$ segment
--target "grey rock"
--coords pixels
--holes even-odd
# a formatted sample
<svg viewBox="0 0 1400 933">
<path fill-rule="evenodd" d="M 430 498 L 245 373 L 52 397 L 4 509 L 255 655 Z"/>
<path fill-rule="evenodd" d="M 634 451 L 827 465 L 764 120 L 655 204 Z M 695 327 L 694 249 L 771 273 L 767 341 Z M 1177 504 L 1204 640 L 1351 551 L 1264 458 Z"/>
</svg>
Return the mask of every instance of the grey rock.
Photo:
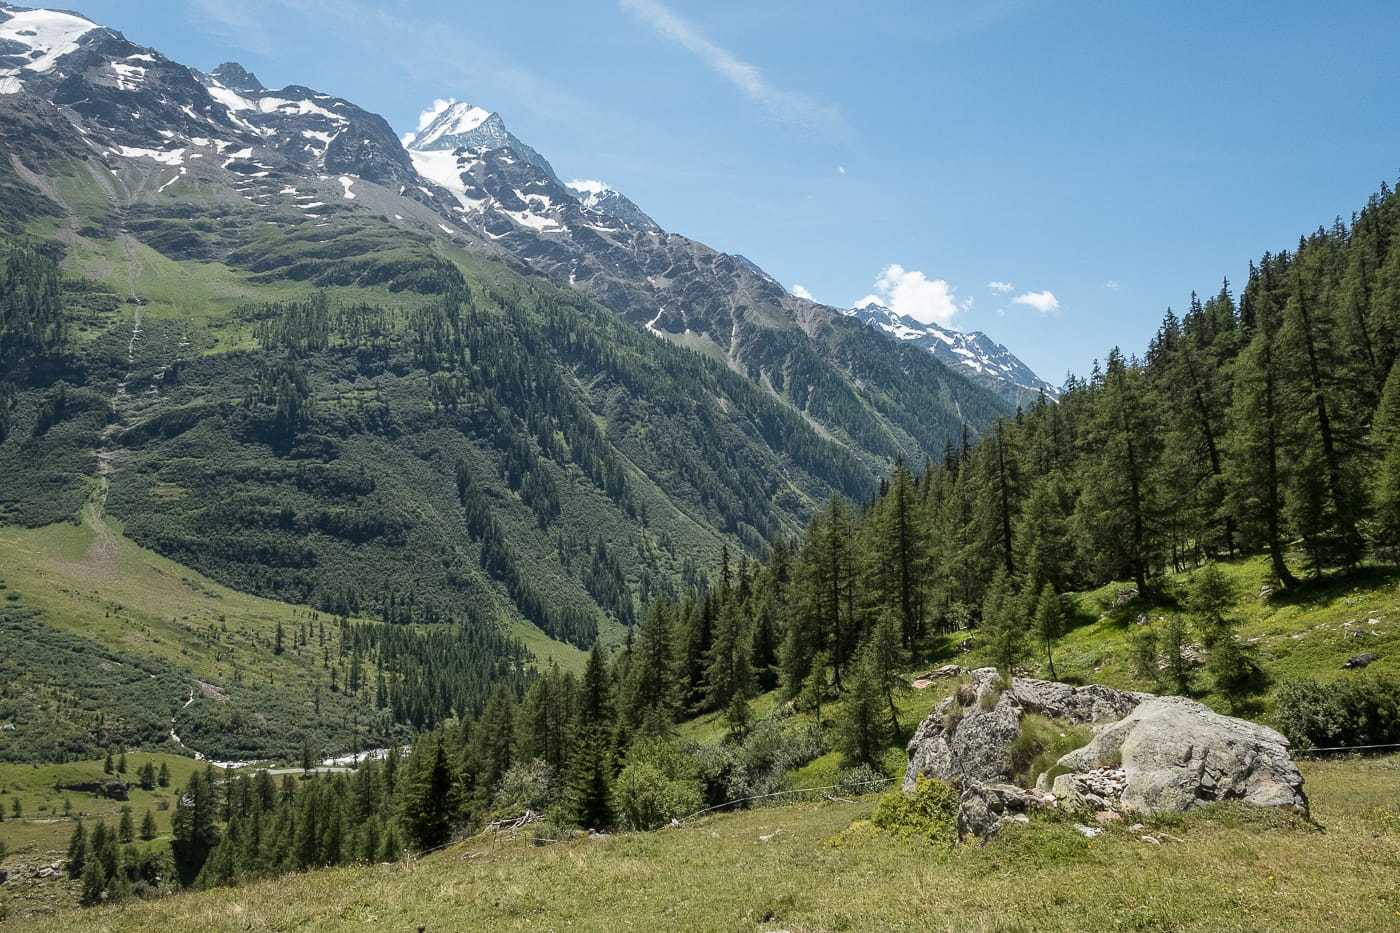
<svg viewBox="0 0 1400 933">
<path fill-rule="evenodd" d="M 996 834 L 1005 822 L 1028 822 L 1028 812 L 1050 806 L 1041 796 L 1010 784 L 973 784 L 966 785 L 961 796 L 958 814 L 958 829 L 959 837 L 971 836 L 988 838 Z"/>
<path fill-rule="evenodd" d="M 1028 678 L 1013 678 L 1010 687 L 999 690 L 1000 678 L 995 668 L 982 668 L 970 671 L 971 682 L 960 687 L 954 695 L 940 702 L 917 729 L 908 746 L 909 763 L 902 787 L 911 791 L 919 774 L 948 781 L 1006 782 L 1011 776 L 1010 746 L 1021 733 L 1021 718 L 1029 711 L 1075 724 L 1108 722 L 1121 718 L 1153 695 L 1119 690 L 1099 685 L 1077 686 Z"/>
<path fill-rule="evenodd" d="M 1010 776 L 1010 745 L 1020 733 L 1021 708 L 1011 690 L 1004 690 L 997 696 L 999 676 L 995 668 L 981 668 L 971 672 L 972 682 L 964 685 L 952 696 L 939 703 L 917 729 L 907 748 L 910 758 L 903 785 L 906 791 L 913 790 L 920 774 L 945 781 L 986 782 L 1007 781 Z"/>
<path fill-rule="evenodd" d="M 1360 669 L 1379 659 L 1379 655 L 1373 652 L 1366 652 L 1352 657 L 1342 664 L 1342 669 Z"/>
<path fill-rule="evenodd" d="M 1098 727 L 1094 739 L 1084 747 L 1062 757 L 1056 767 L 1073 772 L 1059 775 L 1053 785 L 1057 796 L 1082 799 L 1079 789 L 1081 776 L 1105 761 L 1118 763 L 1126 779 L 1119 796 L 1122 806 L 1146 813 L 1186 810 L 1218 800 L 1239 800 L 1261 806 L 1289 806 L 1305 813 L 1308 806 L 1301 776 L 1288 751 L 1290 742 L 1277 731 L 1248 721 L 1215 713 L 1203 704 L 1181 697 L 1158 697 L 1145 701 L 1120 721 Z"/>
<path fill-rule="evenodd" d="M 1098 723 L 1121 719 L 1143 702 L 1152 698 L 1152 694 L 1130 691 L 1122 691 L 1096 684 L 1078 687 L 1063 683 L 1025 678 L 1013 678 L 1012 689 L 1024 709 L 1073 724 Z"/>
</svg>

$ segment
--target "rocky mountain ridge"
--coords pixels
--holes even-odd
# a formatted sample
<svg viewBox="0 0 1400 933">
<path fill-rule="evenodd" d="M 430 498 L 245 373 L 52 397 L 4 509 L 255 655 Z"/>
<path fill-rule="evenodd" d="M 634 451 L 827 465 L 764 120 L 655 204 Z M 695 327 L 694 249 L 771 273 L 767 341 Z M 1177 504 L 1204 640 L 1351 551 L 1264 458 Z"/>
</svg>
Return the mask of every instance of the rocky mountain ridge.
<svg viewBox="0 0 1400 933">
<path fill-rule="evenodd" d="M 906 315 L 899 315 L 887 307 L 872 303 L 863 307 L 848 309 L 845 313 L 897 340 L 908 342 L 926 350 L 945 363 L 966 373 L 977 383 L 990 389 L 1013 404 L 1030 404 L 1042 393 L 1051 400 L 1058 400 L 1061 389 L 1040 377 L 1003 345 L 995 342 L 983 332 L 959 332 L 931 323 L 924 323 Z"/>
</svg>

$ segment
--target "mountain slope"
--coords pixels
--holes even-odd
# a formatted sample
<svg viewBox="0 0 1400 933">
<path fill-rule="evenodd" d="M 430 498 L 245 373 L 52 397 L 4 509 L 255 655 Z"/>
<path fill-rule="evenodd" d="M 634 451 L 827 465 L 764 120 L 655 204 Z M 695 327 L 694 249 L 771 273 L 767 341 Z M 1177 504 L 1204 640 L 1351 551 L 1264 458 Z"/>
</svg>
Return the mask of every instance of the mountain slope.
<svg viewBox="0 0 1400 933">
<path fill-rule="evenodd" d="M 489 681 L 529 679 L 510 635 L 520 635 L 546 657 L 552 645 L 618 642 L 651 595 L 700 581 L 726 545 L 755 554 L 796 531 L 830 494 L 865 499 L 878 472 L 900 455 L 918 459 L 1005 408 L 922 353 L 894 346 L 834 311 L 800 305 L 752 264 L 662 231 L 624 198 L 565 187 L 543 160 L 488 114 L 460 109 L 423 135 L 451 148 L 406 152 L 385 121 L 347 102 L 300 86 L 271 91 L 233 62 L 201 75 L 80 16 L 0 5 L 0 190 L 5 301 L 0 320 L 0 521 L 38 527 L 83 514 L 221 583 L 341 618 L 364 615 L 393 625 L 354 633 L 387 680 L 379 698 L 400 723 L 428 723 L 480 706 Z M 490 669 L 468 667 L 441 633 L 461 633 Z M 441 182 L 423 175 L 423 154 L 453 163 Z M 315 681 L 328 692 L 345 686 L 328 660 Z M 209 681 L 225 691 L 235 674 L 227 669 Z"/>
</svg>

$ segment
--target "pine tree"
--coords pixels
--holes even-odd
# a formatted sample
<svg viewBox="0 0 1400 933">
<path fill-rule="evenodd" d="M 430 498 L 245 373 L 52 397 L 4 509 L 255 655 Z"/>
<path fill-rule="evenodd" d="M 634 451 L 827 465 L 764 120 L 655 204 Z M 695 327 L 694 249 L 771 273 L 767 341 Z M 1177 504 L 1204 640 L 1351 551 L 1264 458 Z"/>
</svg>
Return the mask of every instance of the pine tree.
<svg viewBox="0 0 1400 933">
<path fill-rule="evenodd" d="M 1056 680 L 1057 676 L 1054 668 L 1053 651 L 1055 644 L 1063 633 L 1065 622 L 1065 616 L 1063 604 L 1051 583 L 1046 582 L 1042 588 L 1036 601 L 1033 622 L 1033 630 L 1036 641 L 1044 653 L 1050 680 Z"/>
<path fill-rule="evenodd" d="M 460 800 L 457 774 L 451 764 L 440 734 L 430 748 L 422 749 L 416 745 L 406 768 L 400 800 L 401 823 L 410 842 L 420 850 L 435 847 L 447 841 L 456 818 Z"/>
<path fill-rule="evenodd" d="M 752 659 L 752 641 L 743 610 L 739 607 L 737 597 L 731 595 L 720 607 L 706 670 L 707 702 L 710 708 L 727 710 L 747 702 L 753 690 Z"/>
<path fill-rule="evenodd" d="M 1290 420 L 1282 399 L 1278 341 L 1281 313 L 1274 259 L 1266 253 L 1259 267 L 1251 266 L 1250 280 L 1241 304 L 1241 316 L 1249 325 L 1249 341 L 1236 363 L 1226 448 L 1227 507 L 1241 521 L 1241 531 L 1252 536 L 1269 554 L 1274 577 L 1285 587 L 1297 583 L 1285 560 L 1284 490 L 1286 478 L 1284 452 Z"/>
<path fill-rule="evenodd" d="M 1387 555 L 1391 563 L 1400 564 L 1400 362 L 1392 365 L 1381 396 L 1380 404 L 1375 416 L 1369 441 L 1373 466 L 1368 479 L 1367 487 L 1373 515 L 1371 538 L 1381 551 Z"/>
<path fill-rule="evenodd" d="M 148 809 L 144 815 L 140 831 L 140 839 L 148 841 L 154 839 L 158 832 L 156 821 L 151 811 Z"/>
<path fill-rule="evenodd" d="M 157 781 L 158 786 L 167 788 L 170 784 L 170 776 L 167 763 L 162 762 L 159 771 Z"/>
<path fill-rule="evenodd" d="M 886 696 L 872 645 L 868 644 L 860 650 L 851 668 L 846 690 L 838 707 L 835 721 L 837 750 L 841 752 L 846 766 L 862 764 L 872 767 L 879 767 L 881 757 L 890 737 L 890 727 L 886 717 Z"/>
<path fill-rule="evenodd" d="M 999 567 L 983 599 L 980 632 L 985 642 L 990 656 L 1007 681 L 1013 676 L 1015 667 L 1024 656 L 1027 621 L 1022 615 L 1020 603 L 1006 574 Z"/>
<path fill-rule="evenodd" d="M 80 819 L 70 838 L 67 851 L 66 868 L 69 878 L 75 880 L 82 876 L 87 860 L 87 836 L 84 824 Z"/>
<path fill-rule="evenodd" d="M 572 818 L 578 825 L 599 830 L 611 825 L 611 787 L 613 771 L 613 755 L 611 721 L 612 709 L 605 657 L 600 643 L 595 642 L 589 656 L 580 691 L 579 721 L 580 733 L 575 759 L 570 768 L 571 781 L 570 792 Z"/>
<path fill-rule="evenodd" d="M 120 813 L 120 820 L 117 831 L 117 838 L 118 842 L 125 844 L 133 841 L 135 837 L 134 823 L 130 806 L 122 806 Z"/>
</svg>

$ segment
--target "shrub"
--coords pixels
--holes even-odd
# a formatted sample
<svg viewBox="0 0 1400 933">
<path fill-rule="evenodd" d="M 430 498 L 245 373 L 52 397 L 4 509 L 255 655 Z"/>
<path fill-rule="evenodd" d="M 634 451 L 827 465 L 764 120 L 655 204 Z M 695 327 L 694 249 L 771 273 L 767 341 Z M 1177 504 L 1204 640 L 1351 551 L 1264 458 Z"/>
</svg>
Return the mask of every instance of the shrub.
<svg viewBox="0 0 1400 933">
<path fill-rule="evenodd" d="M 871 816 L 870 823 L 877 829 L 896 838 L 907 839 L 923 838 L 932 841 L 949 844 L 957 840 L 957 815 L 959 804 L 959 794 L 952 786 L 940 780 L 919 778 L 913 792 L 893 792 L 882 797 Z"/>
<path fill-rule="evenodd" d="M 626 765 L 613 783 L 612 806 L 620 824 L 627 829 L 646 830 L 658 828 L 671 820 L 690 815 L 703 807 L 702 785 L 696 761 L 671 742 L 645 741 L 633 746 Z"/>
<path fill-rule="evenodd" d="M 1400 742 L 1400 680 L 1386 675 L 1364 674 L 1354 678 L 1339 679 L 1325 685 L 1310 678 L 1286 679 L 1275 691 L 1277 726 L 1300 749 L 1390 744 Z"/>
</svg>

